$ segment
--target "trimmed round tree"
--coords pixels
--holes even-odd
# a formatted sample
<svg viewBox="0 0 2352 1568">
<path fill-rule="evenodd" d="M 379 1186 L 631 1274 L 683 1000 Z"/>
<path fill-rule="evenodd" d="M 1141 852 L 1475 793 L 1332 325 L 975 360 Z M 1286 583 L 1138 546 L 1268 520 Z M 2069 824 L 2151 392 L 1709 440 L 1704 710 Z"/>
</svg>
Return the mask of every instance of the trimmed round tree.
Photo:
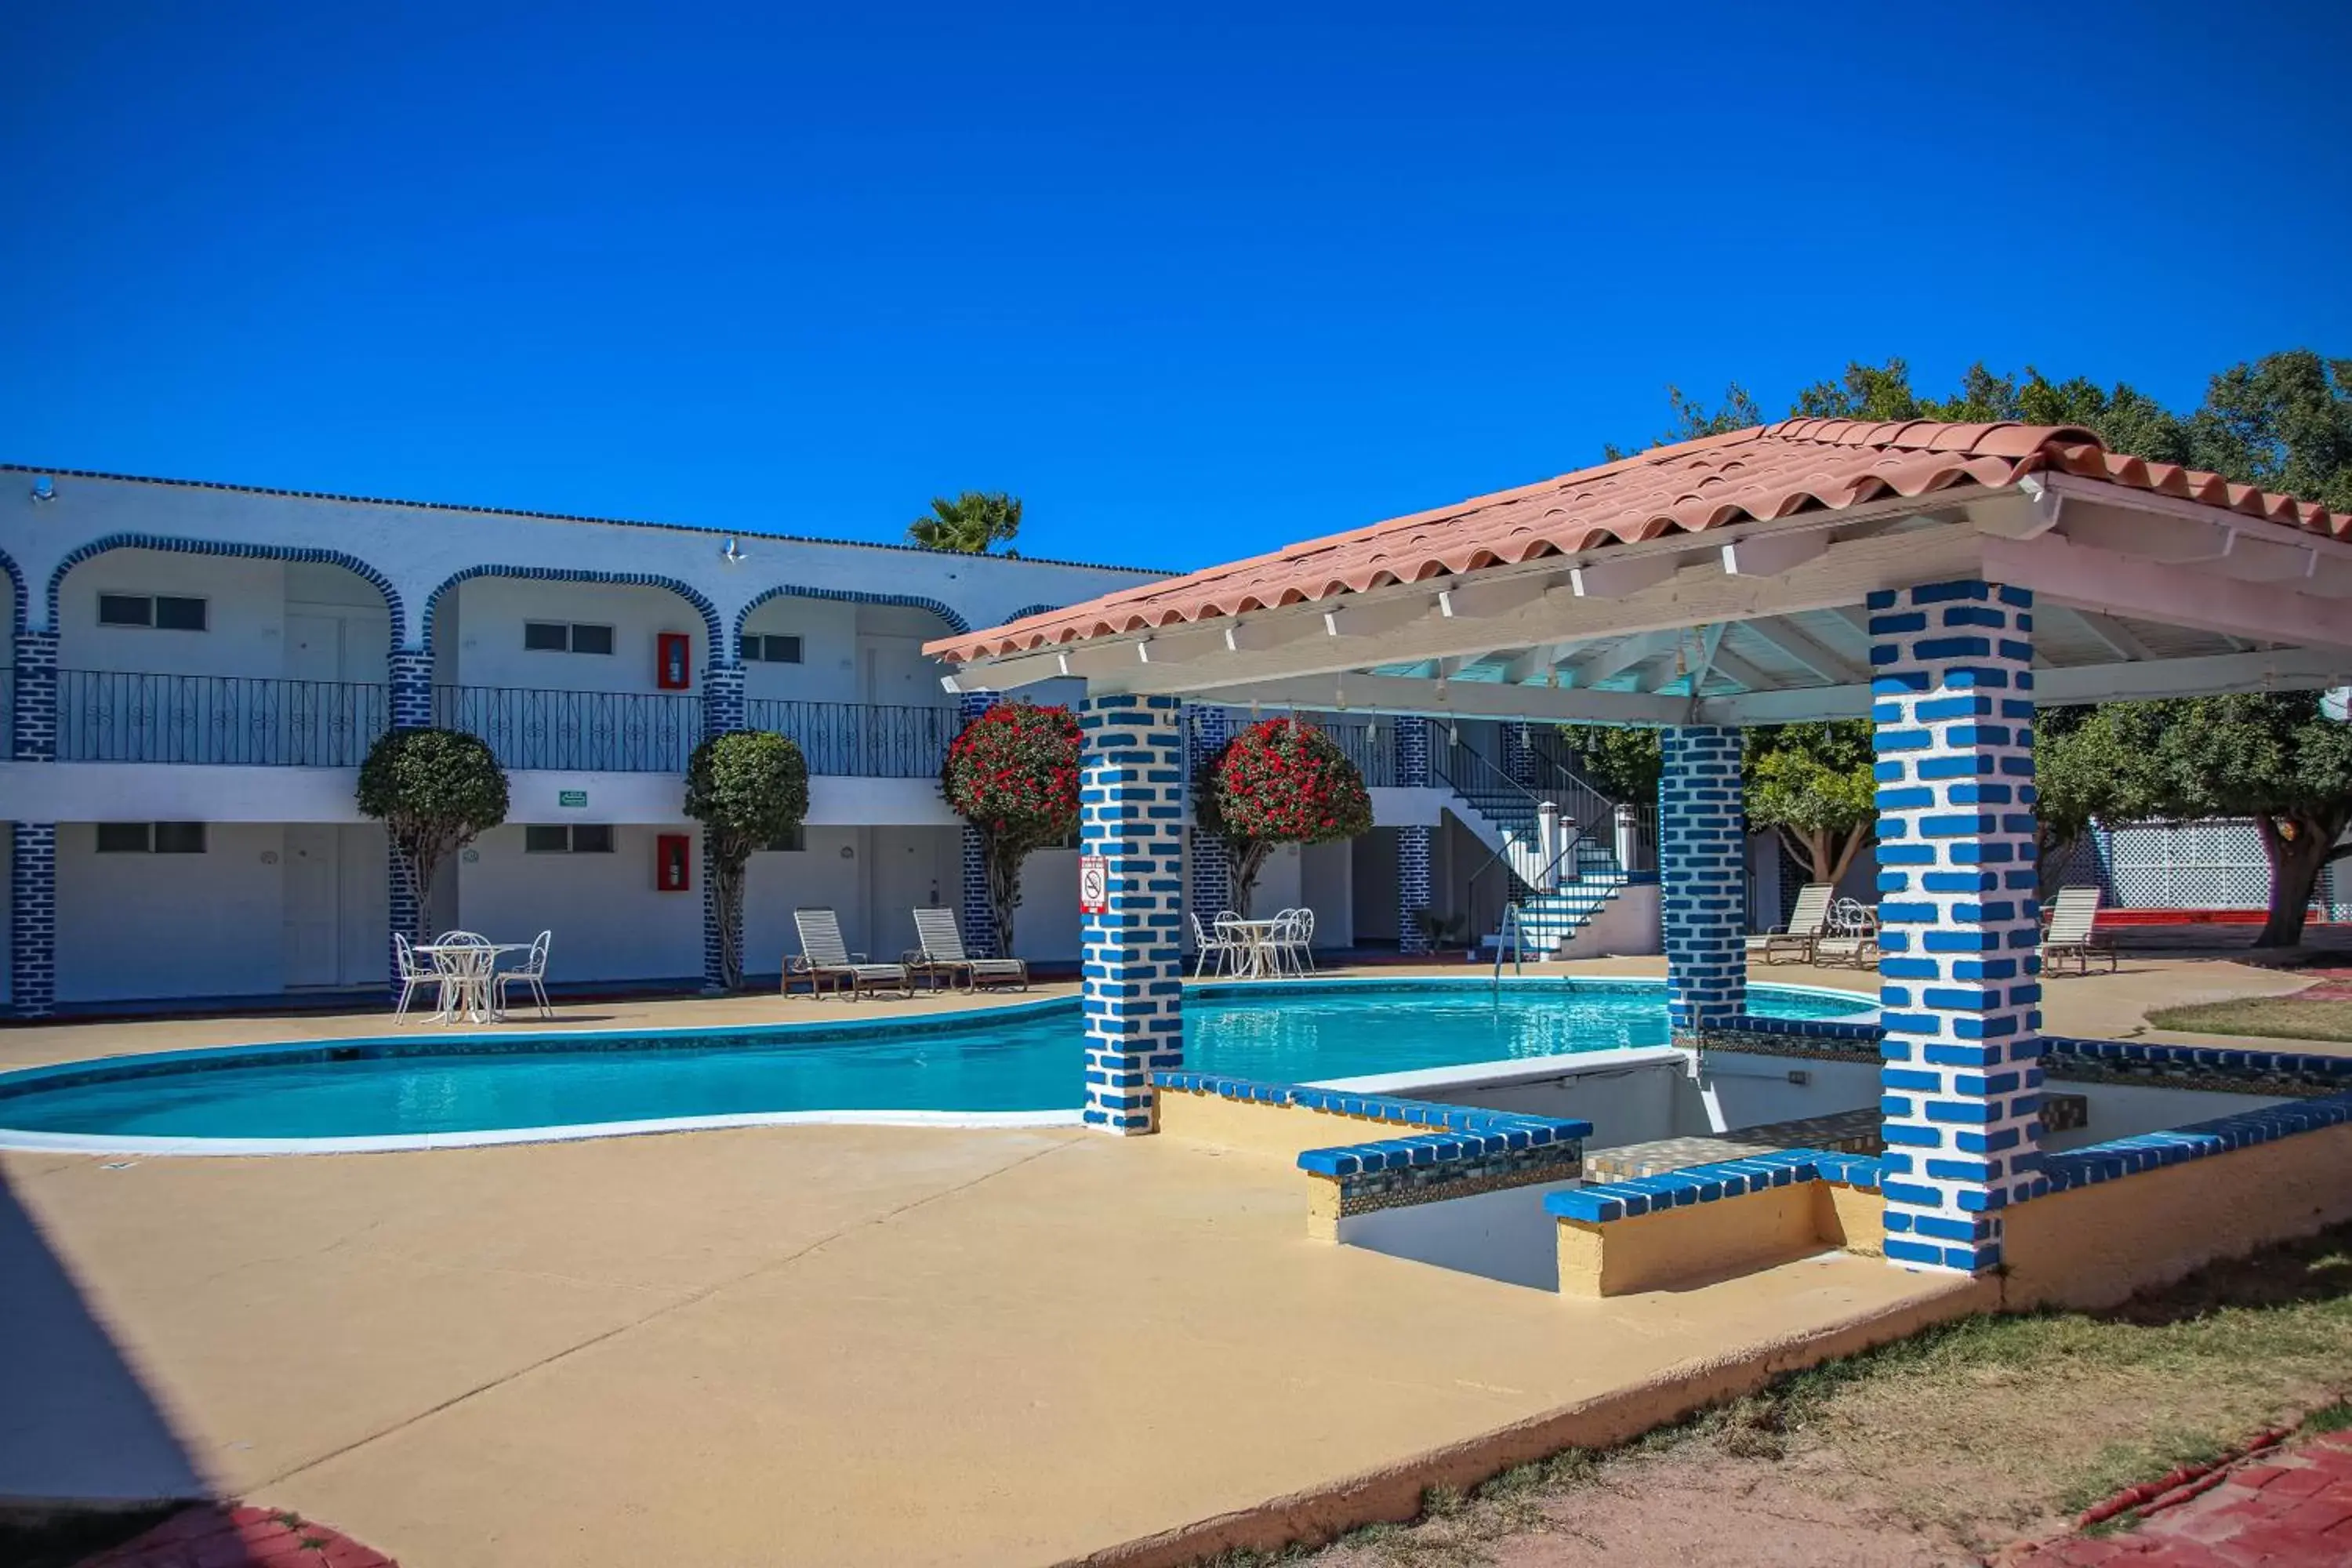
<svg viewBox="0 0 2352 1568">
<path fill-rule="evenodd" d="M 1013 944 L 1013 915 L 1019 904 L 1022 863 L 1033 850 L 1066 840 L 1077 828 L 1081 732 L 1076 720 L 1066 707 L 999 702 L 968 722 L 950 745 L 940 779 L 948 805 L 978 832 L 999 953 L 1010 956 Z"/>
<path fill-rule="evenodd" d="M 1337 743 L 1318 728 L 1291 717 L 1261 721 L 1234 734 L 1206 763 L 1196 782 L 1194 802 L 1196 825 L 1227 845 L 1236 910 L 1247 915 L 1256 880 L 1273 849 L 1280 844 L 1314 845 L 1358 837 L 1372 827 L 1372 806 L 1360 771 Z"/>
<path fill-rule="evenodd" d="M 751 854 L 800 827 L 809 810 L 808 768 L 801 750 L 792 739 L 771 731 L 741 731 L 709 737 L 692 753 L 686 776 L 685 813 L 702 825 L 709 866 L 708 876 L 720 935 L 719 984 L 730 992 L 742 985 L 742 914 L 745 871 Z"/>
<path fill-rule="evenodd" d="M 415 937 L 429 941 L 431 895 L 438 865 L 482 832 L 505 821 L 509 801 L 508 778 L 487 743 L 473 734 L 441 729 L 392 730 L 373 743 L 359 772 L 356 804 L 363 815 L 384 822 L 391 847 L 408 878 L 416 900 Z"/>
</svg>

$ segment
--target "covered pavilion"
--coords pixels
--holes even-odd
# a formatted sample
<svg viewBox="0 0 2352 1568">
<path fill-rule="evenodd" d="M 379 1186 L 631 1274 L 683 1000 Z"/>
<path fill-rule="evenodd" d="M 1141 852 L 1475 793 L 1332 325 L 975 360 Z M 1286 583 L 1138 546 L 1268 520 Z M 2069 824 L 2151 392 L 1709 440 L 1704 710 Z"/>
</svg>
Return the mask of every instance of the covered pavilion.
<svg viewBox="0 0 2352 1568">
<path fill-rule="evenodd" d="M 1055 677 L 1085 679 L 1082 850 L 1109 862 L 1108 910 L 1085 918 L 1087 1120 L 1108 1131 L 1153 1130 L 1152 1072 L 1180 1068 L 1185 756 L 1181 699 L 1457 718 L 1653 726 L 1664 731 L 1659 858 L 1670 1013 L 1678 1039 L 1697 1044 L 1743 1016 L 1745 910 L 1742 726 L 1865 717 L 1876 727 L 1886 1256 L 1904 1265 L 1981 1273 L 2001 1262 L 2002 1211 L 2041 1190 L 2041 1069 L 2032 730 L 2035 705 L 2324 688 L 2352 680 L 2352 517 L 2197 471 L 2109 453 L 2092 432 L 2075 427 L 1797 420 L 1680 444 L 930 644 L 961 691 L 1006 690 Z"/>
</svg>

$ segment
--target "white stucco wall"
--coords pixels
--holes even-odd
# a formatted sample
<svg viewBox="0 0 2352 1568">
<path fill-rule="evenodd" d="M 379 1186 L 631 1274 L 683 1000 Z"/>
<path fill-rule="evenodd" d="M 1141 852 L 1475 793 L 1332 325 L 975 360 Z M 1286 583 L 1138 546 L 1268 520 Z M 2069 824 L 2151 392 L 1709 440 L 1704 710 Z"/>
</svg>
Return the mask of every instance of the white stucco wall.
<svg viewBox="0 0 2352 1568">
<path fill-rule="evenodd" d="M 702 972 L 702 906 L 698 835 L 693 839 L 694 888 L 687 892 L 661 892 L 654 886 L 656 826 L 618 826 L 613 854 L 528 854 L 523 826 L 511 824 L 484 833 L 460 858 L 455 923 L 497 942 L 527 942 L 543 929 L 553 931 L 549 973 L 552 981 L 639 981 L 696 977 Z"/>
<path fill-rule="evenodd" d="M 205 855 L 97 854 L 95 825 L 80 821 L 58 826 L 57 996 L 64 1002 L 262 994 L 278 992 L 284 985 L 282 871 L 283 829 L 274 824 L 213 824 Z"/>
<path fill-rule="evenodd" d="M 710 656 L 700 612 L 673 591 L 655 586 L 485 577 L 467 580 L 443 597 L 443 610 L 456 598 L 457 636 L 454 654 L 443 652 L 443 678 L 462 685 L 609 692 L 656 691 L 656 637 L 666 632 L 690 636 L 695 692 Z M 583 623 L 613 626 L 614 652 L 609 656 L 525 649 L 523 624 L 530 621 Z M 452 622 L 439 621 L 436 626 L 436 652 L 449 647 L 443 638 Z"/>
</svg>

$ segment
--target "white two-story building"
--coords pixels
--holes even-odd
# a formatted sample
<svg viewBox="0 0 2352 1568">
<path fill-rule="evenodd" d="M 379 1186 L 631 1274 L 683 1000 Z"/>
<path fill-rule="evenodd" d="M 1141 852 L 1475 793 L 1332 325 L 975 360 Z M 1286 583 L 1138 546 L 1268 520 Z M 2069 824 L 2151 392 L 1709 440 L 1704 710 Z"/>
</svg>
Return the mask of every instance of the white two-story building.
<svg viewBox="0 0 2352 1568">
<path fill-rule="evenodd" d="M 682 813 L 686 758 L 713 726 L 773 728 L 799 741 L 813 770 L 811 816 L 798 841 L 759 858 L 748 883 L 747 957 L 754 973 L 780 969 L 796 904 L 832 905 L 854 943 L 894 954 L 911 941 L 908 909 L 962 898 L 961 835 L 936 784 L 959 712 L 922 641 L 1150 578 L 1149 572 L 757 534 L 14 468 L 0 470 L 0 559 L 14 601 L 0 811 L 8 838 L 8 1001 L 22 1016 L 96 1005 L 373 990 L 383 984 L 393 910 L 385 837 L 355 809 L 356 766 L 391 724 L 435 723 L 482 735 L 510 773 L 509 821 L 479 837 L 439 881 L 429 922 L 520 940 L 554 929 L 557 979 L 600 984 L 691 984 L 705 973 L 704 892 L 696 831 Z M 1020 946 L 1045 957 L 1075 954 L 1076 914 L 1067 876 L 1039 880 Z M 687 887 L 663 887 L 656 860 L 667 837 L 687 838 Z"/>
</svg>

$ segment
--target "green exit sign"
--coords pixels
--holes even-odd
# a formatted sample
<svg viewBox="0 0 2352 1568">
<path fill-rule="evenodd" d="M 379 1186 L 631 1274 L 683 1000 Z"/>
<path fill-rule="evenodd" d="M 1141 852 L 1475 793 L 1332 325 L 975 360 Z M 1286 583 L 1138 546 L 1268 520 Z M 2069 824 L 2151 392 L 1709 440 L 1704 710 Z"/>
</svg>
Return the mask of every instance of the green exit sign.
<svg viewBox="0 0 2352 1568">
<path fill-rule="evenodd" d="M 559 792 L 559 806 L 566 808 L 585 808 L 588 804 L 588 793 L 583 790 L 563 790 Z"/>
</svg>

